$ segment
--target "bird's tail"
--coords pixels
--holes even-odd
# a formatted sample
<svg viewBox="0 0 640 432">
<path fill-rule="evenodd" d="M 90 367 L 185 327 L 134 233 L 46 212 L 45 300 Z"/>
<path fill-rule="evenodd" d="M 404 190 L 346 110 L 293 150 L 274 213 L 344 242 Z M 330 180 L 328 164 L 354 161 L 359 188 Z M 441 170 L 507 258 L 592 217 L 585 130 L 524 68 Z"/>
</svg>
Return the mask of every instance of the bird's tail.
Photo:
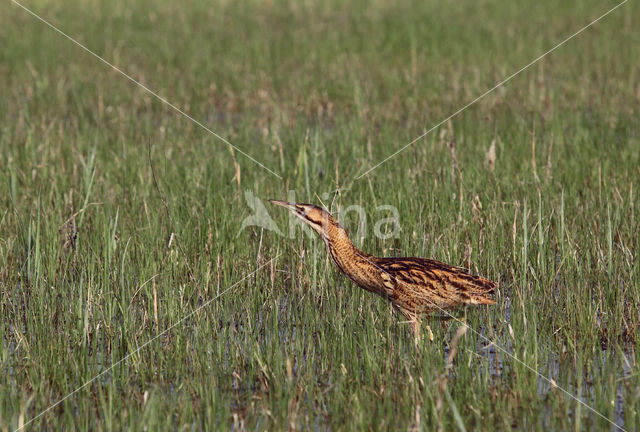
<svg viewBox="0 0 640 432">
<path fill-rule="evenodd" d="M 496 304 L 496 301 L 492 298 L 481 295 L 471 295 L 470 298 L 470 304 L 479 304 L 492 305 Z"/>
<path fill-rule="evenodd" d="M 482 277 L 474 276 L 467 281 L 467 292 L 469 296 L 469 304 L 481 304 L 492 305 L 497 303 L 491 296 L 494 294 L 498 284 Z"/>
</svg>

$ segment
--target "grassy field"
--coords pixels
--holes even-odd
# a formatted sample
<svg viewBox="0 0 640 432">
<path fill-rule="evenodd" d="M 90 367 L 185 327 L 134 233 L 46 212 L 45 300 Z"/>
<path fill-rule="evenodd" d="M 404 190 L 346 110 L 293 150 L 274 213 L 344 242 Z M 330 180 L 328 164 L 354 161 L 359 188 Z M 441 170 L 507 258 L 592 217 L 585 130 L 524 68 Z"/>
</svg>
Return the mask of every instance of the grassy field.
<svg viewBox="0 0 640 432">
<path fill-rule="evenodd" d="M 358 176 L 618 3 L 614 1 L 555 2 L 442 1 L 410 2 L 223 2 L 27 1 L 23 4 L 232 143 L 234 150 L 14 4 L 0 4 L 0 289 L 0 431 L 14 431 L 72 392 L 81 388 L 25 427 L 30 430 L 247 430 L 510 430 L 594 430 L 640 430 L 640 199 L 640 6 L 631 1 L 366 176 Z M 415 347 L 410 329 L 384 300 L 362 291 L 335 269 L 321 241 L 294 230 L 294 238 L 242 224 L 253 212 L 245 196 L 286 199 L 291 189 L 302 202 L 326 202 L 334 210 L 357 204 L 367 212 L 367 228 L 355 242 L 369 253 L 389 256 L 420 255 L 464 266 L 501 283 L 496 306 L 456 311 L 454 320 L 431 319 L 435 340 Z M 398 208 L 400 233 L 384 240 L 372 235 L 380 204 Z M 288 217 L 282 209 L 267 209 L 286 235 Z M 353 213 L 343 224 L 354 233 L 358 222 Z M 280 176 L 274 175 L 238 152 L 242 150 Z M 454 342 L 463 320 L 470 329 Z"/>
</svg>

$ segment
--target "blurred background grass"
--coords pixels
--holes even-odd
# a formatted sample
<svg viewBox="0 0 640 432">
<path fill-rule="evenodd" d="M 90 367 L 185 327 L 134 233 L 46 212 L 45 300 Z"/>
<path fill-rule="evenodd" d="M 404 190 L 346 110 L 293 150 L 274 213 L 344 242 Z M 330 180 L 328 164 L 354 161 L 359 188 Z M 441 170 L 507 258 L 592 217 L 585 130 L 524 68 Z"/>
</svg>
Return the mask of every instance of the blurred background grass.
<svg viewBox="0 0 640 432">
<path fill-rule="evenodd" d="M 321 242 L 298 233 L 292 240 L 253 227 L 239 233 L 243 219 L 251 214 L 244 192 L 263 198 L 285 198 L 291 189 L 301 201 L 318 203 L 317 196 L 337 190 L 327 201 L 333 209 L 358 204 L 368 213 L 365 237 L 354 239 L 367 252 L 388 255 L 422 255 L 464 266 L 501 282 L 497 307 L 458 312 L 458 317 L 628 431 L 638 429 L 640 399 L 637 349 L 640 299 L 638 250 L 640 239 L 636 208 L 640 160 L 638 129 L 640 35 L 633 26 L 640 16 L 634 1 L 624 6 L 362 179 L 356 177 L 613 6 L 616 2 L 480 2 L 216 2 L 32 1 L 24 5 L 140 81 L 282 176 L 273 176 L 13 4 L 1 4 L 0 49 L 0 166 L 5 174 L 0 186 L 0 282 L 2 289 L 0 428 L 12 431 L 262 265 L 266 267 L 29 425 L 32 429 L 264 429 L 527 429 L 584 430 L 611 425 L 469 331 L 460 341 L 453 365 L 446 367 L 451 342 L 460 322 L 434 320 L 435 343 L 414 349 L 410 333 L 384 301 L 361 291 L 334 269 Z M 399 209 L 400 236 L 385 241 L 372 236 L 383 203 Z M 287 215 L 268 209 L 286 233 Z M 160 192 L 153 187 L 150 160 L 156 170 Z M 354 234 L 358 221 L 351 217 L 344 222 Z M 172 219 L 166 216 L 162 196 L 167 199 Z"/>
</svg>

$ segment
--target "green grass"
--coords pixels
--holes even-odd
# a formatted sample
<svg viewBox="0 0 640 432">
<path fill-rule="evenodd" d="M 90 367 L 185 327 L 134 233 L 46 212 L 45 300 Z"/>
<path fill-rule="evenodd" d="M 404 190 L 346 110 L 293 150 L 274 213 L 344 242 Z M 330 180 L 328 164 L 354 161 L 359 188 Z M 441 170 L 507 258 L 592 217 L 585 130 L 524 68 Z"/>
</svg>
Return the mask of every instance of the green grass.
<svg viewBox="0 0 640 432">
<path fill-rule="evenodd" d="M 28 429 L 155 430 L 229 429 L 444 430 L 611 430 L 615 427 L 482 339 L 482 334 L 625 429 L 640 430 L 640 353 L 640 222 L 637 215 L 640 172 L 640 41 L 638 4 L 630 2 L 362 179 L 356 177 L 617 3 L 591 1 L 577 2 L 426 1 L 389 5 L 382 1 L 317 4 L 313 2 L 79 2 L 25 1 L 25 5 L 137 79 L 282 176 L 273 176 L 10 2 L 0 5 L 0 164 L 3 174 L 0 184 L 0 430 L 14 430 L 97 375 L 107 372 L 28 425 Z M 251 210 L 243 197 L 248 189 L 258 197 L 286 199 L 289 189 L 307 203 L 339 188 L 328 200 L 335 208 L 361 204 L 367 213 L 367 230 L 359 246 L 379 255 L 420 255 L 466 266 L 501 283 L 497 306 L 455 312 L 473 328 L 460 339 L 453 363 L 447 368 L 447 355 L 461 322 L 432 320 L 436 341 L 414 348 L 411 332 L 385 301 L 360 290 L 335 269 L 320 240 L 297 232 L 293 239 L 253 227 L 237 233 Z M 379 204 L 397 207 L 401 229 L 399 238 L 382 240 L 372 236 Z M 268 208 L 282 230 L 288 232 L 284 210 Z M 136 348 L 175 324 L 169 331 L 135 353 Z M 344 224 L 354 233 L 358 222 L 351 216 Z M 492 141 L 495 146 L 495 163 L 487 162 Z M 148 147 L 159 186 L 154 188 Z"/>
</svg>

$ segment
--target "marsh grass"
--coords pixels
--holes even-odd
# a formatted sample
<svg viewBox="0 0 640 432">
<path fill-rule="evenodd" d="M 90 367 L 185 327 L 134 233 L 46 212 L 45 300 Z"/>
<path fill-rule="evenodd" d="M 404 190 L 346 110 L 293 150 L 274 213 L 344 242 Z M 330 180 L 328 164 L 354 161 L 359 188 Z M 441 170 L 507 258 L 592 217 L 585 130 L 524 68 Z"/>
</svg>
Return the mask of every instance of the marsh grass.
<svg viewBox="0 0 640 432">
<path fill-rule="evenodd" d="M 11 4 L 0 5 L 2 125 L 0 136 L 0 274 L 2 314 L 0 360 L 0 430 L 13 430 L 103 371 L 109 371 L 30 424 L 29 429 L 361 429 L 488 430 L 503 429 L 576 430 L 613 429 L 612 425 L 488 343 L 482 334 L 628 431 L 639 429 L 640 385 L 637 350 L 640 298 L 638 198 L 640 155 L 638 99 L 638 7 L 633 1 L 364 178 L 354 181 L 360 174 L 612 6 L 601 2 L 515 4 L 484 0 L 480 2 L 413 2 L 391 6 L 379 1 L 319 4 L 311 2 L 234 2 L 173 4 L 169 2 L 28 2 L 28 6 L 280 174 L 280 181 Z M 359 246 L 373 254 L 426 256 L 465 266 L 500 282 L 497 306 L 456 311 L 454 320 L 431 320 L 436 342 L 414 349 L 411 333 L 386 302 L 358 289 L 334 268 L 321 241 L 298 233 L 293 240 L 254 227 L 237 234 L 250 211 L 243 197 L 246 189 L 263 198 L 284 198 L 290 189 L 304 202 L 340 188 L 328 201 L 334 206 L 360 204 L 375 221 L 377 204 L 391 204 L 400 210 L 400 238 L 383 240 L 371 236 L 373 224 Z M 264 264 L 269 264 L 142 350 L 136 349 Z M 447 358 L 462 321 L 472 328 L 460 337 L 450 363 Z M 270 209 L 282 229 L 288 216 Z M 147 144 L 160 185 L 154 187 Z M 127 361 L 108 368 L 133 351 Z M 352 232 L 357 221 L 345 221 Z"/>
</svg>

